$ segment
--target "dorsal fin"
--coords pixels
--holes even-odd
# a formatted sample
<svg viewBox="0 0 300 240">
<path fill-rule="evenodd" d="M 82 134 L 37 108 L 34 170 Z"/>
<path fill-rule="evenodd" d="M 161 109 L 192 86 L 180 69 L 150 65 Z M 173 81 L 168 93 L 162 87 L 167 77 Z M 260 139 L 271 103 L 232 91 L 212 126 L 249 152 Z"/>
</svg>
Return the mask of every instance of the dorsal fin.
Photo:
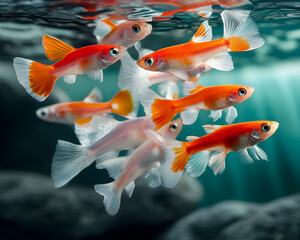
<svg viewBox="0 0 300 240">
<path fill-rule="evenodd" d="M 207 134 L 211 133 L 220 128 L 224 126 L 222 125 L 203 125 L 203 127 L 205 131 Z"/>
<path fill-rule="evenodd" d="M 44 34 L 43 39 L 43 45 L 45 49 L 45 53 L 48 58 L 52 61 L 57 61 L 62 59 L 69 53 L 77 49 L 73 47 L 54 37 Z"/>
<path fill-rule="evenodd" d="M 103 100 L 103 96 L 99 88 L 95 87 L 88 95 L 83 101 L 89 103 L 94 103 L 101 102 Z"/>
<path fill-rule="evenodd" d="M 197 31 L 192 38 L 189 43 L 193 43 L 206 42 L 211 40 L 212 38 L 212 30 L 207 20 L 205 21 L 204 21 L 198 29 Z"/>
<path fill-rule="evenodd" d="M 96 20 L 96 28 L 95 28 L 93 33 L 98 37 L 102 38 L 112 31 L 112 30 L 116 28 L 117 26 L 116 24 L 109 20 Z"/>
<path fill-rule="evenodd" d="M 190 95 L 200 91 L 205 88 L 205 87 L 195 82 L 189 81 L 185 81 L 183 85 L 183 94 L 186 95 Z"/>
</svg>

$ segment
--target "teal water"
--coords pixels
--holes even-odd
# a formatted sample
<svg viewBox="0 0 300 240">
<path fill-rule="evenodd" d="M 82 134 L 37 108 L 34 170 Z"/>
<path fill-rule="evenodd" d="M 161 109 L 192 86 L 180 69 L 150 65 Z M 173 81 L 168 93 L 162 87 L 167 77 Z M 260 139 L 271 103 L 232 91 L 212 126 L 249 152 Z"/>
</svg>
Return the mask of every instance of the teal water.
<svg viewBox="0 0 300 240">
<path fill-rule="evenodd" d="M 251 98 L 237 106 L 238 116 L 234 123 L 259 120 L 271 120 L 280 122 L 279 129 L 272 137 L 259 145 L 268 155 L 269 161 L 256 161 L 251 165 L 243 165 L 239 158 L 239 153 L 230 153 L 226 160 L 226 169 L 224 173 L 216 177 L 209 168 L 199 179 L 204 187 L 204 198 L 199 204 L 204 207 L 228 199 L 233 199 L 257 202 L 265 202 L 298 192 L 300 188 L 300 106 L 300 17 L 299 12 L 300 2 L 270 1 L 252 1 L 253 5 L 241 8 L 252 10 L 251 15 L 259 27 L 260 33 L 266 42 L 264 46 L 254 51 L 242 53 L 232 53 L 235 68 L 230 72 L 224 72 L 213 70 L 200 78 L 198 82 L 206 86 L 222 84 L 242 84 L 254 87 L 255 91 Z M 83 20 L 78 13 L 84 12 L 82 8 L 67 8 L 66 5 L 38 6 L 44 10 L 52 7 L 58 11 L 51 12 L 53 19 L 45 13 L 44 20 L 40 10 L 40 16 L 35 16 L 35 11 L 39 13 L 39 7 L 33 8 L 31 12 L 9 7 L 10 1 L 4 1 L 0 7 L 2 11 L 0 30 L 0 40 L 3 46 L 0 66 L 3 71 L 10 72 L 12 67 L 12 58 L 16 56 L 25 57 L 47 63 L 41 44 L 41 36 L 46 33 L 56 36 L 76 47 L 84 46 L 95 42 L 91 34 L 93 28 L 91 21 Z M 155 50 L 164 47 L 188 41 L 201 23 L 203 19 L 192 14 L 180 13 L 171 20 L 153 24 L 153 33 L 141 42 L 143 47 Z M 63 89 L 72 100 L 82 100 L 94 86 L 99 85 L 104 95 L 104 100 L 109 100 L 118 91 L 117 82 L 119 63 L 104 70 L 104 83 L 99 83 L 84 76 L 79 76 L 77 82 L 72 86 L 65 84 L 61 79 L 57 82 L 54 91 L 59 88 Z M 209 112 L 203 111 L 199 114 L 197 122 L 190 126 L 185 126 L 178 139 L 184 141 L 186 136 L 193 135 L 201 136 L 205 134 L 201 125 L 214 123 L 208 118 Z M 210 21 L 213 28 L 214 38 L 222 35 L 222 24 L 218 15 L 223 7 L 216 7 Z M 23 90 L 18 84 L 13 72 L 9 77 L 1 78 L 1 81 L 10 82 L 19 92 Z M 54 146 L 51 144 L 52 153 L 43 157 L 47 163 L 51 162 Z M 71 14 L 60 16 L 68 9 L 72 9 Z M 56 127 L 47 123 L 43 123 L 47 128 Z M 219 120 L 215 124 L 225 124 L 224 120 Z M 141 106 L 139 115 L 143 115 L 143 110 Z M 61 138 L 58 131 L 57 139 Z M 30 166 L 26 169 L 36 169 Z M 86 173 L 83 178 L 89 178 Z"/>
</svg>

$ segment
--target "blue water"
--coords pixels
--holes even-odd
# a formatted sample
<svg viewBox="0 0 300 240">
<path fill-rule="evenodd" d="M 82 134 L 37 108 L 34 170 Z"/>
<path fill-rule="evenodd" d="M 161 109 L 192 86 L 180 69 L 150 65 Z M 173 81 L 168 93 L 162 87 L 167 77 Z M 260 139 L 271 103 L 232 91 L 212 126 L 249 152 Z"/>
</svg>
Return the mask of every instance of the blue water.
<svg viewBox="0 0 300 240">
<path fill-rule="evenodd" d="M 251 16 L 258 26 L 261 35 L 266 41 L 265 45 L 259 49 L 250 52 L 238 53 L 232 53 L 235 69 L 230 72 L 224 72 L 213 70 L 200 78 L 198 82 L 206 86 L 222 84 L 242 84 L 254 87 L 255 91 L 251 98 L 236 106 L 238 111 L 238 117 L 235 122 L 262 120 L 271 120 L 280 122 L 279 129 L 272 137 L 259 145 L 268 155 L 269 161 L 256 161 L 251 165 L 243 165 L 239 159 L 239 153 L 230 153 L 226 160 L 226 169 L 224 173 L 216 177 L 209 168 L 199 179 L 203 185 L 205 194 L 203 200 L 199 204 L 204 207 L 227 199 L 233 199 L 258 202 L 264 202 L 298 192 L 300 188 L 300 103 L 300 24 L 300 1 L 252 1 L 253 5 L 248 5 L 240 8 L 252 10 Z M 68 1 L 1 1 L 0 6 L 0 42 L 3 47 L 1 51 L 0 62 L 0 68 L 3 73 L 0 79 L 14 87 L 18 92 L 28 98 L 16 79 L 12 67 L 12 58 L 16 56 L 24 57 L 45 63 L 49 63 L 42 50 L 41 41 L 42 35 L 46 33 L 57 37 L 76 47 L 80 47 L 96 43 L 91 33 L 94 26 L 93 21 L 82 19 L 87 16 L 94 16 L 100 13 L 108 15 L 115 10 L 117 5 L 107 7 L 98 5 L 96 10 L 88 12 L 79 4 Z M 153 23 L 153 33 L 141 42 L 143 47 L 155 50 L 163 47 L 186 42 L 190 39 L 203 20 L 200 16 L 190 13 L 177 13 L 172 19 Z M 97 83 L 85 76 L 79 76 L 77 82 L 71 86 L 66 84 L 61 80 L 57 82 L 54 90 L 62 88 L 72 100 L 82 100 Z M 119 91 L 117 87 L 118 63 L 104 70 L 104 82 L 99 85 L 103 92 L 104 100 L 108 100 Z M 205 134 L 201 125 L 212 124 L 208 112 L 202 111 L 199 115 L 197 122 L 190 126 L 185 126 L 178 139 L 183 140 L 189 135 L 201 136 Z M 148 16 L 153 11 L 161 11 L 168 8 L 164 5 L 142 5 L 140 10 L 136 7 L 126 8 L 125 17 L 135 12 L 134 16 Z M 44 172 L 50 173 L 50 164 L 56 143 L 50 142 L 48 154 L 42 156 L 41 162 L 31 162 L 25 169 L 29 171 L 37 169 L 37 164 L 41 164 Z M 214 38 L 221 36 L 222 32 L 222 24 L 219 15 L 223 7 L 215 6 L 213 16 L 208 20 L 213 28 Z M 14 136 L 24 134 L 22 127 L 22 119 L 16 111 L 15 117 L 19 119 L 18 133 L 11 129 Z M 23 167 L 16 162 L 21 159 L 11 159 L 15 164 L 7 166 L 3 164 L 0 169 L 11 168 L 21 169 Z M 83 177 L 74 183 L 92 184 L 88 174 L 83 173 Z M 55 124 L 43 123 L 46 128 L 58 129 Z M 27 158 L 31 157 L 30 152 L 35 149 L 25 149 L 29 152 Z M 226 124 L 221 119 L 215 124 Z M 34 111 L 28 113 L 34 118 Z M 70 136 L 69 140 L 74 140 L 74 136 Z M 141 106 L 140 114 L 144 114 Z M 61 138 L 58 131 L 57 139 Z M 67 125 L 59 128 L 69 128 Z M 14 146 L 18 149 L 22 146 Z M 3 156 L 8 156 L 6 152 Z"/>
</svg>

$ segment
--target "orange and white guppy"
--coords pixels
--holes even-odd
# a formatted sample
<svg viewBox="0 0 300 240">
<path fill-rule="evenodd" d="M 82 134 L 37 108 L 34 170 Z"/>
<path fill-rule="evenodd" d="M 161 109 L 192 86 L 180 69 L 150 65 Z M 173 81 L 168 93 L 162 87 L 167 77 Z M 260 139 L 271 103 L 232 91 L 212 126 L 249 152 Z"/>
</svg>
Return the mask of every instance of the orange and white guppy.
<svg viewBox="0 0 300 240">
<path fill-rule="evenodd" d="M 46 65 L 30 60 L 18 57 L 14 58 L 13 64 L 19 82 L 32 97 L 39 101 L 44 101 L 50 94 L 53 88 L 55 82 L 59 77 L 64 77 L 64 81 L 70 84 L 74 83 L 78 74 L 89 74 L 90 78 L 103 80 L 103 74 L 102 70 L 114 63 L 121 58 L 126 51 L 126 47 L 115 45 L 92 45 L 76 49 L 60 40 L 44 34 L 43 41 L 46 56 L 52 61 L 59 61 L 51 65 Z"/>
<path fill-rule="evenodd" d="M 204 21 L 191 40 L 187 43 L 164 48 L 147 55 L 137 61 L 137 64 L 144 69 L 151 71 L 170 72 L 179 77 L 185 80 L 190 79 L 186 72 L 187 69 L 194 68 L 204 62 L 211 67 L 219 70 L 228 71 L 233 70 L 233 63 L 231 57 L 227 52 L 233 52 L 246 51 L 258 48 L 264 44 L 264 40 L 259 35 L 258 29 L 253 21 L 248 16 L 249 12 L 241 11 L 236 11 L 224 10 L 221 15 L 224 26 L 224 37 L 216 40 L 212 40 L 212 31 L 207 21 Z"/>
<path fill-rule="evenodd" d="M 224 85 L 205 87 L 195 83 L 188 81 L 184 84 L 183 92 L 190 95 L 176 100 L 164 99 L 162 98 L 152 90 L 146 89 L 144 92 L 144 96 L 141 100 L 141 102 L 144 107 L 145 112 L 147 116 L 151 116 L 152 120 L 156 126 L 156 130 L 172 120 L 176 114 L 181 113 L 181 117 L 183 121 L 183 124 L 188 125 L 193 124 L 197 118 L 199 110 L 208 110 L 212 111 L 211 117 L 216 121 L 218 119 L 222 116 L 222 110 L 227 109 L 226 121 L 230 123 L 237 117 L 237 111 L 233 106 L 246 100 L 252 95 L 254 88 L 242 85 Z"/>
<path fill-rule="evenodd" d="M 257 146 L 258 143 L 264 141 L 274 134 L 280 124 L 278 122 L 270 121 L 254 121 L 252 122 L 247 122 L 221 126 L 219 125 L 207 125 L 203 126 L 205 130 L 208 134 L 202 137 L 187 137 L 188 140 L 193 140 L 190 142 L 184 142 L 172 140 L 167 140 L 165 144 L 164 151 L 166 156 L 166 160 L 162 166 L 160 171 L 165 178 L 165 186 L 172 187 L 176 185 L 180 178 L 184 169 L 191 177 L 199 177 L 205 170 L 208 164 L 213 170 L 215 174 L 222 173 L 225 169 L 225 158 L 228 153 L 233 152 L 240 151 L 243 163 L 252 163 L 253 159 L 258 160 L 267 160 L 267 156 L 265 152 Z M 217 154 L 210 154 L 215 151 L 220 153 Z"/>
<path fill-rule="evenodd" d="M 90 121 L 94 115 L 101 115 L 107 113 L 115 113 L 124 116 L 126 116 L 133 113 L 134 107 L 134 102 L 132 97 L 129 91 L 123 90 L 117 93 L 110 101 L 106 102 L 97 102 L 95 101 L 99 94 L 99 89 L 95 88 L 83 101 L 60 103 L 38 109 L 36 113 L 39 118 L 45 121 L 52 122 L 69 124 L 76 123 L 82 126 L 86 126 Z"/>
</svg>

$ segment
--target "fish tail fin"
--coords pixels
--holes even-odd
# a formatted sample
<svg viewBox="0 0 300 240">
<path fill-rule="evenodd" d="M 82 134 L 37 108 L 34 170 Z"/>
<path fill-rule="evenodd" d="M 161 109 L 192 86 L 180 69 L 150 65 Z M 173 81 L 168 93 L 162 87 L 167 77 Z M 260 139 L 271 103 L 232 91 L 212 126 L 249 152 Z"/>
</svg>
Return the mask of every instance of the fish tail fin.
<svg viewBox="0 0 300 240">
<path fill-rule="evenodd" d="M 177 184 L 181 177 L 186 164 L 190 156 L 187 152 L 186 149 L 186 144 L 187 143 L 174 140 L 166 140 L 164 144 L 163 143 L 164 156 L 165 156 L 160 167 L 158 169 L 161 176 L 161 179 L 162 185 L 168 188 L 172 188 Z"/>
<path fill-rule="evenodd" d="M 104 197 L 104 199 L 103 201 L 106 211 L 109 215 L 116 215 L 118 212 L 120 207 L 121 195 L 122 192 L 118 191 L 114 188 L 114 182 L 110 182 L 112 183 L 102 184 L 98 184 L 94 186 L 96 192 Z"/>
<path fill-rule="evenodd" d="M 176 114 L 175 110 L 173 106 L 173 100 L 164 99 L 162 98 L 157 94 L 153 91 L 149 89 L 146 89 L 144 93 L 144 97 L 145 96 L 142 100 L 142 104 L 144 107 L 145 112 L 147 116 L 151 116 L 153 122 L 154 122 L 155 126 L 155 130 L 157 130 L 172 120 Z"/>
<path fill-rule="evenodd" d="M 48 97 L 52 90 L 56 79 L 51 75 L 51 71 L 54 67 L 51 65 L 46 65 L 30 60 L 18 57 L 15 57 L 13 63 L 14 68 L 16 72 L 17 78 L 19 82 L 32 97 L 39 101 L 44 101 Z"/>
<path fill-rule="evenodd" d="M 111 106 L 112 112 L 123 116 L 132 115 L 136 115 L 137 111 L 137 107 L 139 107 L 135 103 L 134 99 L 131 93 L 127 90 L 120 90 L 111 100 Z"/>
<path fill-rule="evenodd" d="M 147 87 L 151 85 L 148 75 L 148 73 L 143 69 L 139 67 L 127 51 L 120 60 L 121 60 L 121 65 L 120 70 L 118 76 L 118 85 L 120 89 L 128 89 L 136 96 L 140 98 L 140 96 Z"/>
<path fill-rule="evenodd" d="M 173 154 L 175 155 L 174 161 L 172 162 L 172 166 L 171 170 L 175 173 L 179 171 L 183 171 L 188 161 L 191 156 L 186 150 L 186 142 L 181 142 L 181 146 L 176 146 L 172 147 Z"/>
<path fill-rule="evenodd" d="M 224 39 L 228 47 L 228 51 L 238 52 L 239 51 L 247 51 L 261 47 L 264 43 L 264 40 L 260 37 L 258 29 L 256 25 L 253 20 L 249 16 L 249 11 L 236 11 L 224 10 L 221 15 L 223 21 L 224 27 Z"/>
<path fill-rule="evenodd" d="M 57 144 L 55 153 L 53 158 L 51 170 L 51 174 L 55 187 L 61 187 L 67 183 L 80 172 L 94 161 L 93 157 L 89 155 L 88 149 L 83 146 L 70 143 L 65 141 L 59 140 Z"/>
</svg>

